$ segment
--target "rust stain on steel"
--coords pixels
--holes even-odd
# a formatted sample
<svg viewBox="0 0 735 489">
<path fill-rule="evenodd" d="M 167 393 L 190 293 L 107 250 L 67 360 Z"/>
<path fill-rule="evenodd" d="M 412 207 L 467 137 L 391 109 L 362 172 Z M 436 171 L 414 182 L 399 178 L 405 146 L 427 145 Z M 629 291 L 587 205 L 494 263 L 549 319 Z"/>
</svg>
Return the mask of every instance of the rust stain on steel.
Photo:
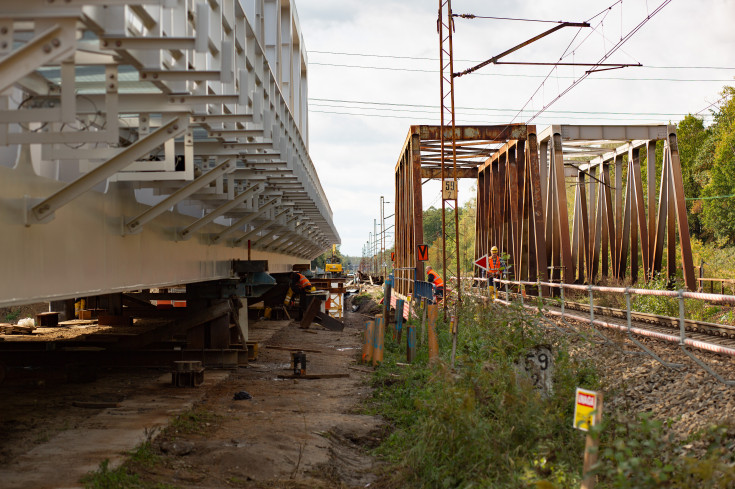
<svg viewBox="0 0 735 489">
<path fill-rule="evenodd" d="M 455 126 L 455 138 L 457 141 L 464 140 L 478 140 L 505 141 L 512 139 L 526 139 L 526 125 L 522 124 L 505 124 L 507 125 L 487 126 Z M 421 140 L 439 140 L 441 135 L 440 126 L 433 126 L 421 125 L 420 130 Z M 444 131 L 445 139 L 452 139 L 452 129 L 445 126 Z"/>
</svg>

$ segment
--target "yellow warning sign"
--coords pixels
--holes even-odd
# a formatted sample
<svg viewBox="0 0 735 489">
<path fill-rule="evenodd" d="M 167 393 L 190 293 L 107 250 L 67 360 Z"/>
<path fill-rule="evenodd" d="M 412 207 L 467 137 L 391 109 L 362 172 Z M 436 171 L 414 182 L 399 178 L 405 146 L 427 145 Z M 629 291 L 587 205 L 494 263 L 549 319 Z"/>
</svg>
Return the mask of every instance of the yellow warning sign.
<svg viewBox="0 0 735 489">
<path fill-rule="evenodd" d="M 584 431 L 588 431 L 590 425 L 594 425 L 594 419 L 592 416 L 592 412 L 597 408 L 598 392 L 577 388 L 575 398 L 574 427 Z"/>
</svg>

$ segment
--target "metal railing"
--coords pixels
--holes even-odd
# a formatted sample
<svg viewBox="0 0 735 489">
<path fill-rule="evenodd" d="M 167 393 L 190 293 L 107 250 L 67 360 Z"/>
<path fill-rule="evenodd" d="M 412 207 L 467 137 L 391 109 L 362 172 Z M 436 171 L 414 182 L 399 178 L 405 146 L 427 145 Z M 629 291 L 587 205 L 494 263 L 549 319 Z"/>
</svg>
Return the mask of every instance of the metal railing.
<svg viewBox="0 0 735 489">
<path fill-rule="evenodd" d="M 538 306 L 526 305 L 523 292 L 520 296 L 521 306 L 527 309 L 538 309 L 540 314 L 546 313 L 559 316 L 566 325 L 565 317 L 586 322 L 608 343 L 615 344 L 593 326 L 597 325 L 620 331 L 625 331 L 634 344 L 661 364 L 669 368 L 679 368 L 683 365 L 665 361 L 635 338 L 633 334 L 650 337 L 678 344 L 683 353 L 720 382 L 729 386 L 735 386 L 735 380 L 726 380 L 703 361 L 685 347 L 689 346 L 735 357 L 735 348 L 688 338 L 685 327 L 685 299 L 703 300 L 735 305 L 735 295 L 724 295 L 698 292 L 643 289 L 627 287 L 612 287 L 543 282 L 515 281 L 506 279 L 498 280 L 505 285 L 506 300 L 495 300 L 509 306 L 512 302 L 508 287 L 516 284 L 521 291 L 527 286 L 537 287 L 539 294 Z M 630 297 L 632 294 L 675 298 L 679 303 L 679 332 L 678 336 L 632 326 L 631 316 L 632 312 Z M 624 326 L 595 318 L 594 297 L 595 292 L 613 293 L 625 295 L 627 324 Z M 570 315 L 565 312 L 564 290 L 574 290 L 588 292 L 590 305 L 589 319 L 578 315 Z M 544 310 L 541 292 L 542 287 L 556 288 L 560 290 L 561 312 L 548 309 Z"/>
</svg>

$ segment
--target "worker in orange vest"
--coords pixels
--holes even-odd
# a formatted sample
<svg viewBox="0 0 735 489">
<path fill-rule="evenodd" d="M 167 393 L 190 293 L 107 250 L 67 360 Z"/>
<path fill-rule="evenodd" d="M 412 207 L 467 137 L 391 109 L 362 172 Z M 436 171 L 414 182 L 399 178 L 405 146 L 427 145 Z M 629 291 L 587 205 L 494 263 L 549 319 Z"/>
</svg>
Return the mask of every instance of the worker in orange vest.
<svg viewBox="0 0 735 489">
<path fill-rule="evenodd" d="M 298 319 L 300 320 L 302 315 L 308 304 L 307 297 L 307 293 L 315 291 L 316 289 L 304 275 L 296 271 L 292 271 L 291 276 L 290 286 L 285 299 L 284 304 L 288 305 L 291 301 L 291 297 L 295 292 L 299 294 L 299 307 L 300 313 Z"/>
<path fill-rule="evenodd" d="M 432 283 L 434 290 L 434 297 L 435 303 L 439 301 L 443 298 L 444 290 L 444 283 L 441 277 L 429 266 L 427 269 L 428 282 Z"/>
<path fill-rule="evenodd" d="M 505 264 L 499 256 L 497 246 L 493 246 L 491 249 L 491 255 L 488 261 L 488 284 L 492 298 L 495 299 L 497 296 L 497 288 L 500 284 L 496 280 L 500 279 L 503 271 L 505 268 Z"/>
</svg>

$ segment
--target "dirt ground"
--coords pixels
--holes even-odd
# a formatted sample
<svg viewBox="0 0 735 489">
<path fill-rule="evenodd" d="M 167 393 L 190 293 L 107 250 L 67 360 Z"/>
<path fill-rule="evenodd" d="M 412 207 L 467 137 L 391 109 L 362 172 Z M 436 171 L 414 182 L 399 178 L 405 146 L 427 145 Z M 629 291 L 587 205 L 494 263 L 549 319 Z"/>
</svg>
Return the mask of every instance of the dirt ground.
<svg viewBox="0 0 735 489">
<path fill-rule="evenodd" d="M 376 481 L 381 465 L 367 453 L 377 443 L 384 424 L 378 417 L 359 414 L 359 402 L 370 394 L 367 367 L 356 366 L 361 350 L 361 331 L 365 317 L 359 313 L 348 312 L 344 332 L 331 332 L 315 324 L 306 332 L 290 321 L 262 321 L 250 324 L 250 339 L 260 343 L 258 360 L 236 371 L 205 371 L 205 384 L 197 388 L 171 388 L 170 374 L 160 369 L 101 371 L 96 381 L 85 384 L 56 383 L 29 375 L 27 382 L 0 386 L 0 488 L 58 488 L 81 487 L 79 479 L 106 459 L 115 467 L 125 460 L 125 455 L 156 432 L 152 448 L 159 457 L 154 464 L 137 469 L 143 481 L 160 482 L 183 488 L 268 487 L 370 487 Z M 290 347 L 306 350 L 307 374 L 347 374 L 347 377 L 320 379 L 282 379 L 292 373 Z M 163 428 L 180 413 L 194 413 L 195 429 L 178 431 L 175 427 Z M 80 402 L 113 402 L 113 407 L 92 409 L 78 406 Z M 252 398 L 248 400 L 233 400 L 233 394 L 245 390 Z"/>
</svg>

